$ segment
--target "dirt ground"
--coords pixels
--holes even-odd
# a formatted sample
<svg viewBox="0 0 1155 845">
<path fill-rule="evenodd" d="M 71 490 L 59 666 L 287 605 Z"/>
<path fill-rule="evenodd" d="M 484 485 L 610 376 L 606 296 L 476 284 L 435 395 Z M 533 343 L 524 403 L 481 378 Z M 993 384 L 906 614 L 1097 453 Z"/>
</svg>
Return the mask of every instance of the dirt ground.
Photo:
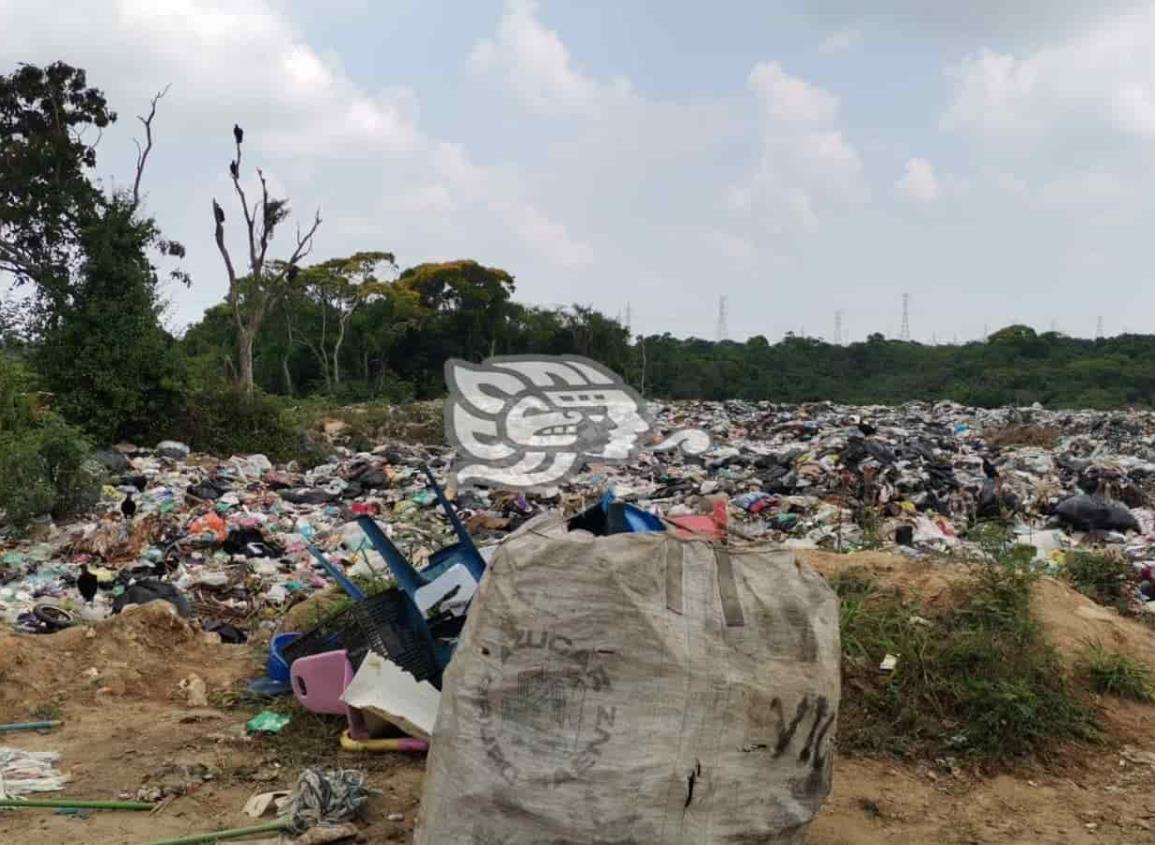
<svg viewBox="0 0 1155 845">
<path fill-rule="evenodd" d="M 8 734 L 3 744 L 30 750 L 58 750 L 71 780 L 63 794 L 76 798 L 114 799 L 145 788 L 179 793 L 157 813 L 99 812 L 83 817 L 57 815 L 49 810 L 21 810 L 0 814 L 0 843 L 47 842 L 86 845 L 137 845 L 198 832 L 256 824 L 241 811 L 250 795 L 290 786 L 303 761 L 275 742 L 245 736 L 247 711 L 229 708 L 225 692 L 258 671 L 253 648 L 216 643 L 175 618 L 158 603 L 94 627 L 39 638 L 0 632 L 0 722 L 59 715 L 66 724 L 49 734 Z M 845 756 L 836 759 L 833 792 L 807 838 L 811 845 L 872 845 L 884 843 L 1155 843 L 1155 707 L 1105 700 L 1103 713 L 1113 740 L 1100 746 L 1066 748 L 1053 760 L 995 776 L 984 775 L 950 760 L 912 763 Z M 1100 607 L 1056 581 L 1044 580 L 1036 590 L 1036 612 L 1050 638 L 1069 660 L 1094 639 L 1147 661 L 1155 670 L 1155 631 Z M 355 755 L 340 751 L 334 743 L 314 747 L 311 764 L 365 768 L 373 790 L 363 839 L 372 842 L 409 842 L 418 807 L 422 759 L 400 754 Z M 881 579 L 932 602 L 946 599 L 956 565 L 921 564 L 890 554 L 833 555 L 806 553 L 806 559 L 826 575 L 849 566 L 864 566 Z M 210 706 L 190 706 L 184 683 L 195 673 L 205 682 Z"/>
</svg>

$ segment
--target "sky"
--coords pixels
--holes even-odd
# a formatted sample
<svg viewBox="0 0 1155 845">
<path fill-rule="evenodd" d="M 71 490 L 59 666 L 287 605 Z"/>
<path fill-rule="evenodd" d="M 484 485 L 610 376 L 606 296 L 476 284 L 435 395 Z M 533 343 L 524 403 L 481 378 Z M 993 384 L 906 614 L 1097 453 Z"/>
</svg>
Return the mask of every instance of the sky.
<svg viewBox="0 0 1155 845">
<path fill-rule="evenodd" d="M 154 123 L 155 147 L 144 180 L 147 205 L 167 236 L 185 243 L 192 287 L 168 287 L 168 323 L 178 331 L 223 297 L 227 280 L 212 238 L 211 200 L 222 201 L 234 249 L 243 237 L 228 175 L 234 121 L 244 127 L 246 184 L 260 165 L 274 193 L 290 199 L 294 222 L 322 216 L 312 257 L 318 260 L 362 250 L 393 251 L 401 265 L 469 257 L 514 274 L 518 301 L 547 306 L 581 304 L 630 319 L 632 331 L 716 338 L 722 297 L 729 339 L 797 333 L 833 340 L 838 312 L 844 341 L 901 332 L 902 294 L 909 294 L 910 336 L 923 342 L 967 341 L 1014 322 L 1091 337 L 1101 316 L 1105 334 L 1155 331 L 1155 275 L 1149 251 L 1155 227 L 1155 2 L 1038 0 L 926 3 L 922 0 L 719 0 L 711 5 L 687 0 L 326 0 L 0 0 L 0 71 L 59 60 L 84 68 L 121 117 L 100 139 L 98 173 L 110 188 L 130 185 L 142 115 L 153 93 L 169 85 Z M 293 230 L 286 226 L 270 253 L 288 256 Z"/>
</svg>

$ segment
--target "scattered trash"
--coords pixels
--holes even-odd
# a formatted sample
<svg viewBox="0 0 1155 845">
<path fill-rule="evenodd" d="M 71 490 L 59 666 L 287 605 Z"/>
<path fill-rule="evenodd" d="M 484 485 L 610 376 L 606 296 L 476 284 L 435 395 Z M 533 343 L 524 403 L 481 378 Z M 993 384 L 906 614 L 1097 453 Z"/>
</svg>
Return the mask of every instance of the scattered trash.
<svg viewBox="0 0 1155 845">
<path fill-rule="evenodd" d="M 279 733 L 291 720 L 290 716 L 267 710 L 259 713 L 252 717 L 246 724 L 247 731 L 251 733 Z"/>
<path fill-rule="evenodd" d="M 162 457 L 178 460 L 186 459 L 190 453 L 190 448 L 185 444 L 175 441 L 162 441 L 156 445 L 156 453 Z"/>
<path fill-rule="evenodd" d="M 1054 512 L 1056 517 L 1063 522 L 1079 530 L 1101 530 L 1140 531 L 1139 523 L 1131 512 L 1125 505 L 1097 497 L 1081 494 L 1066 499 L 1058 504 Z"/>
<path fill-rule="evenodd" d="M 355 825 L 348 824 L 312 828 L 293 840 L 293 845 L 323 845 L 327 843 L 336 842 L 358 836 L 359 830 Z"/>
<path fill-rule="evenodd" d="M 192 611 L 189 603 L 182 593 L 171 584 L 153 579 L 135 582 L 125 589 L 112 603 L 112 613 L 119 613 L 127 607 L 146 604 L 150 602 L 162 600 L 170 603 L 181 617 L 189 617 Z"/>
<path fill-rule="evenodd" d="M 666 520 L 706 537 L 736 536 L 794 547 L 848 550 L 893 542 L 914 556 L 975 547 L 964 530 L 978 515 L 1008 520 L 1021 543 L 1037 546 L 1036 564 L 1052 572 L 1062 565 L 1052 553 L 1113 542 L 1132 560 L 1155 560 L 1155 513 L 1146 494 L 1155 476 L 1155 414 L 1148 412 L 1050 411 L 1034 408 L 975 409 L 947 402 L 864 408 L 824 403 L 790 406 L 761 401 L 653 403 L 655 437 L 688 427 L 709 431 L 713 446 L 699 456 L 676 450 L 646 451 L 628 465 L 591 465 L 557 488 L 534 494 L 509 494 L 494 490 L 449 491 L 457 517 L 482 551 L 546 509 L 576 514 L 597 504 L 608 490 L 627 507 L 626 521 Z M 403 558 L 420 571 L 438 551 L 460 540 L 421 468 L 443 479 L 454 454 L 447 448 L 392 443 L 364 453 L 333 445 L 328 461 L 307 471 L 274 465 L 262 454 L 219 459 L 189 454 L 185 444 L 165 442 L 153 450 L 123 446 L 100 455 L 114 474 L 101 499 L 102 515 L 68 525 L 48 525 L 41 537 L 0 540 L 0 618 L 26 632 L 50 633 L 67 624 L 96 621 L 131 604 L 164 599 L 230 642 L 274 626 L 279 613 L 330 583 L 306 545 L 311 543 L 347 577 L 389 578 L 386 561 L 355 520 L 377 518 Z M 97 579 L 91 603 L 81 592 L 82 565 Z M 137 507 L 131 521 L 120 514 L 128 493 Z M 1007 431 L 1051 432 L 1047 437 L 1006 437 Z"/>
<path fill-rule="evenodd" d="M 888 653 L 884 657 L 879 666 L 880 673 L 888 674 L 894 671 L 898 664 L 899 659 L 896 655 Z"/>
<path fill-rule="evenodd" d="M 287 800 L 290 795 L 290 791 L 274 791 L 255 795 L 249 798 L 242 811 L 251 818 L 259 818 L 265 815 L 271 809 L 281 809 L 282 805 L 287 804 Z"/>
<path fill-rule="evenodd" d="M 404 671 L 393 662 L 371 652 L 365 658 L 349 685 L 345 689 L 341 699 L 350 707 L 385 720 L 411 736 L 428 739 L 432 736 L 441 697 L 440 692 L 427 681 L 417 681 L 412 674 Z"/>
<path fill-rule="evenodd" d="M 61 755 L 57 752 L 37 752 L 5 747 L 0 747 L 0 799 L 12 799 L 33 793 L 61 791 L 69 778 L 58 771 L 57 764 Z"/>
<path fill-rule="evenodd" d="M 300 831 L 319 824 L 331 824 L 356 820 L 361 815 L 368 796 L 364 773 L 354 770 L 325 770 L 318 768 L 306 768 L 301 772 L 286 808 L 292 829 Z"/>
</svg>

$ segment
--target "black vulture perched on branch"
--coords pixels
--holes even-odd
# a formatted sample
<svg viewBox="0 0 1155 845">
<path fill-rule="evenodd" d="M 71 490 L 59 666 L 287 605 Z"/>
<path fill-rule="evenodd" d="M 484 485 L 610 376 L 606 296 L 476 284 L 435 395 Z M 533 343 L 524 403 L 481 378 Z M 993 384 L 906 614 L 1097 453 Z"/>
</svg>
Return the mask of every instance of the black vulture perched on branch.
<svg viewBox="0 0 1155 845">
<path fill-rule="evenodd" d="M 236 124 L 234 124 L 233 133 L 235 140 L 238 145 L 242 143 L 244 134 L 243 129 Z"/>
<path fill-rule="evenodd" d="M 214 198 L 213 203 L 213 211 L 215 220 L 219 224 L 223 224 L 225 217 L 223 210 Z"/>
</svg>

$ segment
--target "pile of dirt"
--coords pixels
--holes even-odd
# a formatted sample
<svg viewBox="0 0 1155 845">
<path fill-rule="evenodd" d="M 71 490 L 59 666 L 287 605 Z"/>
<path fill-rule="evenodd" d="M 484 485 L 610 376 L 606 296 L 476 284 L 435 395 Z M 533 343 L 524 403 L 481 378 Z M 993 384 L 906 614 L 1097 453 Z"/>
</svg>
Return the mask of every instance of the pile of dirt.
<svg viewBox="0 0 1155 845">
<path fill-rule="evenodd" d="M 64 708 L 77 705 L 94 705 L 111 698 L 166 700 L 182 698 L 180 682 L 195 673 L 204 680 L 208 691 L 224 688 L 251 671 L 251 655 L 247 648 L 222 644 L 218 636 L 202 632 L 177 615 L 167 602 L 159 601 L 128 610 L 123 614 L 89 627 L 76 627 L 51 635 L 31 635 L 0 631 L 0 722 L 26 719 L 36 708 L 48 705 Z"/>
</svg>

